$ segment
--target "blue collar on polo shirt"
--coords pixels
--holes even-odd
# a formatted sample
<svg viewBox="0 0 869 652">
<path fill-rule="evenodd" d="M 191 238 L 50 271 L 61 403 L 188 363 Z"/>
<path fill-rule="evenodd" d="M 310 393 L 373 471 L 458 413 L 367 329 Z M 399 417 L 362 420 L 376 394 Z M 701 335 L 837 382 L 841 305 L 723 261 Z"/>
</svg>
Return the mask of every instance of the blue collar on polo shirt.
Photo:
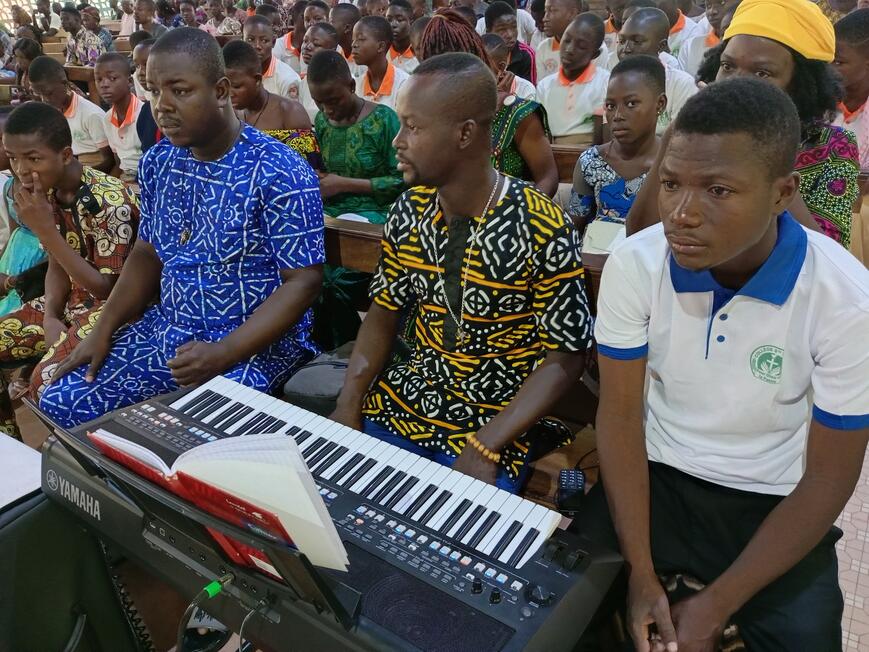
<svg viewBox="0 0 869 652">
<path fill-rule="evenodd" d="M 676 292 L 683 293 L 713 292 L 725 302 L 735 295 L 747 296 L 779 306 L 783 305 L 791 294 L 804 262 L 807 250 L 807 234 L 787 210 L 777 218 L 778 231 L 776 244 L 767 259 L 743 287 L 737 291 L 730 290 L 717 283 L 709 270 L 693 271 L 680 267 L 671 254 L 669 262 L 671 281 Z"/>
</svg>

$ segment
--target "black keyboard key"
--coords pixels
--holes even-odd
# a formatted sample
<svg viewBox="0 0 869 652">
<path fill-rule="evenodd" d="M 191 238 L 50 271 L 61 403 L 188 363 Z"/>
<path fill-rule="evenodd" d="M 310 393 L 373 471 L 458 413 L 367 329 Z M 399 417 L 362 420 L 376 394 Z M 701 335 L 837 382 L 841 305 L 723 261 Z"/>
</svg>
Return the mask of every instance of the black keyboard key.
<svg viewBox="0 0 869 652">
<path fill-rule="evenodd" d="M 243 404 L 236 402 L 232 402 L 226 408 L 212 417 L 204 420 L 204 421 L 210 425 L 214 425 L 224 420 L 232 417 L 245 407 Z"/>
<path fill-rule="evenodd" d="M 300 428 L 297 426 L 293 426 L 287 430 L 285 434 L 288 436 L 295 437 L 298 432 L 300 432 Z"/>
<path fill-rule="evenodd" d="M 322 447 L 306 461 L 309 469 L 313 468 L 338 446 L 336 442 L 328 441 L 326 445 Z"/>
<path fill-rule="evenodd" d="M 260 412 L 256 413 L 238 429 L 232 433 L 235 436 L 242 436 L 255 431 L 259 424 L 263 422 L 269 418 L 267 414 Z"/>
<path fill-rule="evenodd" d="M 417 520 L 420 524 L 425 525 L 452 495 L 453 494 L 449 491 L 444 490 L 437 498 Z"/>
<path fill-rule="evenodd" d="M 212 397 L 201 403 L 187 414 L 194 419 L 200 420 L 203 415 L 209 412 L 212 406 L 218 404 L 226 398 L 215 393 Z"/>
<path fill-rule="evenodd" d="M 310 459 L 313 454 L 321 447 L 328 443 L 328 440 L 323 437 L 318 437 L 308 446 L 302 451 L 302 455 L 306 462 Z"/>
<path fill-rule="evenodd" d="M 280 431 L 286 425 L 286 422 L 278 419 L 275 419 L 274 423 L 270 426 L 266 432 L 266 434 L 274 434 Z"/>
<path fill-rule="evenodd" d="M 406 495 L 420 480 L 416 477 L 410 476 L 404 483 L 392 496 L 384 505 L 385 508 L 390 509 Z"/>
<path fill-rule="evenodd" d="M 469 509 L 471 502 L 469 499 L 463 499 L 450 516 L 439 529 L 443 536 L 447 536 L 448 532 L 452 529 L 458 519 Z"/>
<path fill-rule="evenodd" d="M 369 495 L 377 490 L 387 479 L 390 474 L 394 471 L 394 467 L 386 466 L 378 473 L 375 476 L 358 494 L 364 497 L 369 497 Z"/>
<path fill-rule="evenodd" d="M 451 537 L 457 541 L 461 541 L 474 525 L 477 524 L 487 509 L 483 505 L 478 505 L 465 520 L 459 528 L 457 532 Z"/>
<path fill-rule="evenodd" d="M 331 476 L 330 481 L 337 484 L 340 483 L 341 479 L 354 468 L 364 459 L 364 455 L 360 453 L 356 453 L 353 457 L 344 464 L 335 474 Z"/>
<path fill-rule="evenodd" d="M 312 474 L 316 476 L 321 475 L 324 471 L 332 466 L 341 457 L 349 451 L 345 446 L 339 446 L 320 464 L 316 468 L 312 469 Z"/>
<path fill-rule="evenodd" d="M 522 540 L 508 562 L 508 566 L 515 567 L 525 554 L 532 543 L 539 535 L 539 531 L 533 528 L 532 527 Z"/>
<path fill-rule="evenodd" d="M 502 517 L 498 512 L 491 512 L 483 524 L 475 533 L 468 543 L 468 546 L 475 549 L 499 519 Z"/>
<path fill-rule="evenodd" d="M 296 437 L 297 445 L 300 445 L 314 434 L 310 432 L 310 431 L 302 430 Z"/>
<path fill-rule="evenodd" d="M 414 514 L 420 509 L 435 492 L 437 490 L 437 486 L 433 484 L 429 484 L 417 497 L 402 513 L 410 519 L 414 519 Z"/>
<path fill-rule="evenodd" d="M 341 483 L 342 486 L 351 487 L 355 485 L 367 472 L 377 464 L 376 460 L 372 459 L 367 459 L 346 481 Z"/>
<path fill-rule="evenodd" d="M 216 395 L 212 390 L 206 390 L 191 400 L 181 406 L 177 411 L 188 414 L 199 405 L 203 402 Z"/>
<path fill-rule="evenodd" d="M 515 519 L 490 554 L 490 557 L 497 559 L 500 557 L 510 544 L 522 527 L 522 523 Z"/>
<path fill-rule="evenodd" d="M 407 477 L 405 472 L 401 471 L 397 471 L 387 482 L 371 499 L 373 503 L 380 504 L 402 480 Z"/>
<path fill-rule="evenodd" d="M 239 409 L 232 412 L 232 414 L 214 421 L 211 425 L 215 430 L 224 431 L 234 423 L 238 422 L 254 411 L 252 407 L 241 405 Z"/>
</svg>

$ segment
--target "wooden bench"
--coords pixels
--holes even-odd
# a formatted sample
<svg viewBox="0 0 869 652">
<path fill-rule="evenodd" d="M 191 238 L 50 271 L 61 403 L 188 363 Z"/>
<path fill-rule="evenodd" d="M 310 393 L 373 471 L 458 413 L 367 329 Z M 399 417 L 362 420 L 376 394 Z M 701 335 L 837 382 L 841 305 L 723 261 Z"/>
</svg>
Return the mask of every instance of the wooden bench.
<svg viewBox="0 0 869 652">
<path fill-rule="evenodd" d="M 62 64 L 66 64 L 66 57 L 65 53 L 49 53 L 45 55 Z"/>
<path fill-rule="evenodd" d="M 64 53 L 66 49 L 66 43 L 60 42 L 53 43 L 43 43 L 43 52 L 46 54 Z"/>
<path fill-rule="evenodd" d="M 560 183 L 572 184 L 574 171 L 576 163 L 579 157 L 587 147 L 568 145 L 557 145 L 553 144 L 552 148 L 558 170 L 559 178 Z"/>
<path fill-rule="evenodd" d="M 101 101 L 96 85 L 94 77 L 94 72 L 93 67 L 85 66 L 64 65 L 69 81 L 82 82 L 87 84 L 89 99 L 99 106 Z"/>
<path fill-rule="evenodd" d="M 116 38 L 113 42 L 116 51 L 120 53 L 130 53 L 132 48 L 129 40 L 126 36 L 122 38 Z"/>
</svg>

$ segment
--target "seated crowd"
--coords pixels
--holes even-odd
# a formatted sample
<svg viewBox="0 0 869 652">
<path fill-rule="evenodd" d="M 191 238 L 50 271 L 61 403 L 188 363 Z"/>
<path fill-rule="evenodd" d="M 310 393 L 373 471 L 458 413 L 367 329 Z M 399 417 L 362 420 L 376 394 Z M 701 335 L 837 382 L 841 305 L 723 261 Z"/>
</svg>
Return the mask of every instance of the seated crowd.
<svg viewBox="0 0 869 652">
<path fill-rule="evenodd" d="M 833 24 L 811 0 L 709 0 L 701 16 L 674 0 L 610 0 L 603 18 L 580 0 L 493 1 L 480 11 L 468 0 L 433 9 L 421 0 L 365 0 L 349 3 L 206 0 L 123 0 L 110 18 L 120 25 L 115 39 L 89 5 L 52 7 L 38 0 L 35 13 L 16 17 L 17 34 L 0 39 L 8 82 L 18 87 L 18 107 L 0 112 L 1 221 L 0 359 L 8 367 L 34 365 L 28 391 L 44 413 L 66 428 L 221 374 L 262 392 L 275 393 L 325 347 L 313 331 L 322 295 L 342 296 L 342 269 L 325 264 L 325 218 L 382 225 L 382 257 L 366 284 L 370 300 L 331 419 L 517 494 L 524 489 L 534 459 L 567 442 L 539 424 L 586 374 L 600 380 L 596 432 L 601 474 L 573 528 L 624 555 L 627 565 L 627 630 L 641 650 L 712 650 L 726 635 L 753 650 L 840 649 L 843 605 L 836 565 L 837 517 L 858 482 L 869 432 L 869 317 L 869 272 L 848 250 L 866 237 L 853 220 L 860 171 L 869 169 L 869 9 L 855 9 Z M 590 300 L 582 253 L 609 254 L 595 303 Z M 19 438 L 11 397 L 28 389 L 0 386 L 0 430 Z M 68 78 L 69 66 L 91 66 L 99 104 Z M 691 577 L 702 589 L 670 602 L 670 578 Z M 568 151 L 576 162 L 571 180 L 561 179 L 556 155 Z M 65 38 L 63 52 L 43 54 L 43 40 Z"/>
</svg>

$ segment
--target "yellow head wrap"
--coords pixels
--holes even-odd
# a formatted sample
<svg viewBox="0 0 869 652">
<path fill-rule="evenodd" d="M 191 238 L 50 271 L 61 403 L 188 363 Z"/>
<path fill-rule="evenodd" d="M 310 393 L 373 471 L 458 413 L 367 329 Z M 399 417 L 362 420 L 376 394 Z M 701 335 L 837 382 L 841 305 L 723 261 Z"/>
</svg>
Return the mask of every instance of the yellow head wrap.
<svg viewBox="0 0 869 652">
<path fill-rule="evenodd" d="M 730 25 L 723 36 L 725 40 L 738 35 L 746 35 L 764 37 L 788 46 L 808 59 L 833 62 L 835 50 L 835 36 L 833 26 L 817 5 L 809 0 L 744 0 L 737 9 Z"/>
</svg>

